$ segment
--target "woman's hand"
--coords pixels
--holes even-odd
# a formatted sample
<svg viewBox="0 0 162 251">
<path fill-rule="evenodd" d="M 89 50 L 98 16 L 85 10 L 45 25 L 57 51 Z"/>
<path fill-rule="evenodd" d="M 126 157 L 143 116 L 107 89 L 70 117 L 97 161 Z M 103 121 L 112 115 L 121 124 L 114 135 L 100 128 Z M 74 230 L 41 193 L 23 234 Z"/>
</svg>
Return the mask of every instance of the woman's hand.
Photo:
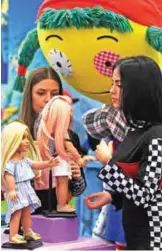
<svg viewBox="0 0 162 251">
<path fill-rule="evenodd" d="M 72 177 L 74 179 L 79 179 L 81 176 L 81 172 L 80 167 L 76 162 L 72 161 L 69 162 L 69 163 L 71 167 Z"/>
<path fill-rule="evenodd" d="M 98 209 L 105 205 L 109 203 L 111 203 L 112 199 L 111 194 L 107 192 L 100 192 L 98 193 L 92 194 L 84 198 L 85 203 L 88 208 L 91 209 Z"/>
<path fill-rule="evenodd" d="M 82 167 L 85 167 L 86 166 L 88 161 L 93 161 L 97 159 L 93 156 L 87 155 L 83 157 L 78 160 L 77 159 L 77 163 Z"/>
<path fill-rule="evenodd" d="M 78 159 L 76 160 L 77 164 L 81 167 L 85 167 L 87 163 L 85 159 L 83 158 Z"/>
<path fill-rule="evenodd" d="M 14 201 L 15 200 L 17 199 L 18 195 L 16 191 L 17 190 L 13 190 L 9 192 L 8 193 L 9 199 Z"/>
<path fill-rule="evenodd" d="M 107 164 L 112 157 L 113 151 L 113 141 L 110 141 L 108 144 L 108 146 L 103 140 L 97 147 L 95 153 L 96 159 L 105 164 Z"/>
</svg>

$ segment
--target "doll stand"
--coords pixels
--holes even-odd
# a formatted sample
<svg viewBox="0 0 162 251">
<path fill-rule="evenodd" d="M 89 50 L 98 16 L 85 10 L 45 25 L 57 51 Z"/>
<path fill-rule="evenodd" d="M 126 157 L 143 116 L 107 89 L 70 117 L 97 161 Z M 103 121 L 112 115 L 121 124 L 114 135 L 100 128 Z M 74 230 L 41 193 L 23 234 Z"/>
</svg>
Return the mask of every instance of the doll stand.
<svg viewBox="0 0 162 251">
<path fill-rule="evenodd" d="M 62 217 L 65 218 L 72 218 L 77 217 L 77 216 L 75 212 L 73 213 L 61 212 L 53 211 L 49 212 L 51 211 L 44 211 L 43 214 L 45 217 L 53 218 L 53 217 L 58 218 Z"/>
<path fill-rule="evenodd" d="M 43 213 L 44 216 L 51 218 L 59 217 L 72 218 L 77 216 L 75 212 L 74 213 L 62 212 L 58 212 L 54 210 L 52 210 L 52 202 L 51 204 L 52 198 L 52 169 L 50 169 L 49 174 L 49 183 L 48 198 L 48 210 L 44 210 Z"/>
<path fill-rule="evenodd" d="M 77 240 L 79 235 L 79 225 L 78 218 L 76 217 L 71 218 L 55 217 L 48 217 L 48 218 L 41 215 L 33 215 L 32 218 L 32 229 L 33 231 L 38 233 L 41 235 L 43 242 L 54 243 L 62 242 L 73 241 Z"/>
<path fill-rule="evenodd" d="M 32 250 L 37 248 L 43 246 L 43 244 L 42 240 L 38 240 L 34 241 L 30 241 L 26 243 L 22 244 L 12 244 L 8 242 L 3 243 L 1 247 L 3 248 L 12 249 L 27 249 Z"/>
</svg>

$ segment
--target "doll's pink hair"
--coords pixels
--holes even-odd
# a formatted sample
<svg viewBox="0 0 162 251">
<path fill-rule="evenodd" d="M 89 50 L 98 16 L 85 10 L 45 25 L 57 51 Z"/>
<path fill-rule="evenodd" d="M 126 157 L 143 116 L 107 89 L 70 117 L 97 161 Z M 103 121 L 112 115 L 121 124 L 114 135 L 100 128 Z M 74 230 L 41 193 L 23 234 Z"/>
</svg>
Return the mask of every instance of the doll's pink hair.
<svg viewBox="0 0 162 251">
<path fill-rule="evenodd" d="M 48 144 L 49 140 L 50 139 L 54 140 L 54 144 L 56 153 L 63 159 L 67 160 L 71 159 L 71 155 L 66 151 L 65 146 L 65 140 L 67 137 L 72 115 L 72 101 L 69 97 L 65 96 L 55 96 L 54 98 L 47 103 L 42 112 L 42 116 L 38 131 L 37 137 L 40 153 L 43 159 L 47 159 L 51 156 L 50 151 Z"/>
</svg>

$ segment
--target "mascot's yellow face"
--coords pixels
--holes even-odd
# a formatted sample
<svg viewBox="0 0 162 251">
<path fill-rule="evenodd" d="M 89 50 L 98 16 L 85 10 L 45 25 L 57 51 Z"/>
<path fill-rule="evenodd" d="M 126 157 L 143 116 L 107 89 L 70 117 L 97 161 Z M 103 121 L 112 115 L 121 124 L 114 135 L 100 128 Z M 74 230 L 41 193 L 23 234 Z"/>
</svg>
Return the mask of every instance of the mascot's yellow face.
<svg viewBox="0 0 162 251">
<path fill-rule="evenodd" d="M 143 55 L 151 57 L 162 67 L 162 58 L 161 54 L 151 47 L 146 40 L 146 31 L 147 27 L 138 24 L 131 21 L 129 21 L 133 29 L 133 32 L 127 33 L 120 33 L 116 31 L 111 32 L 109 28 L 78 29 L 74 28 L 54 29 L 44 30 L 39 28 L 39 22 L 38 25 L 38 37 L 40 45 L 44 55 L 49 63 L 61 76 L 64 80 L 74 88 L 83 94 L 91 98 L 102 102 L 106 104 L 111 104 L 111 97 L 109 92 L 111 87 L 112 65 L 120 58 L 128 56 Z"/>
</svg>

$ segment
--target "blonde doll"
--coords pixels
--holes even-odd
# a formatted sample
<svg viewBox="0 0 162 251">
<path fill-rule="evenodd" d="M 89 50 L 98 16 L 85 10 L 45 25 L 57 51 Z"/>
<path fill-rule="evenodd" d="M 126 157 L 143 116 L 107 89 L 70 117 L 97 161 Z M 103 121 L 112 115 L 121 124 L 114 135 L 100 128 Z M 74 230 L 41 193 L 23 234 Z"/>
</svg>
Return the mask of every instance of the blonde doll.
<svg viewBox="0 0 162 251">
<path fill-rule="evenodd" d="M 59 161 L 54 158 L 46 161 L 39 161 L 40 159 L 39 154 L 37 150 L 34 142 L 30 134 L 28 127 L 20 121 L 15 121 L 5 126 L 2 132 L 2 137 L 1 141 L 2 147 L 2 156 L 1 160 L 2 174 L 2 181 L 3 189 L 6 191 L 7 195 L 8 211 L 6 215 L 6 223 L 9 223 L 10 229 L 9 242 L 12 243 L 23 244 L 30 240 L 37 240 L 41 239 L 41 236 L 31 230 L 31 212 L 34 212 L 36 208 L 40 207 L 41 205 L 40 201 L 31 185 L 31 181 L 34 177 L 34 173 L 32 169 L 36 169 L 37 170 L 57 165 Z M 18 235 L 18 230 L 21 219 L 24 235 L 23 237 Z"/>
<path fill-rule="evenodd" d="M 46 159 L 57 154 L 60 162 L 59 166 L 54 168 L 54 175 L 56 178 L 57 184 L 56 188 L 57 202 L 57 212 L 73 212 L 76 210 L 68 205 L 67 206 L 68 190 L 68 180 L 71 173 L 70 166 L 67 161 L 73 160 L 77 162 L 80 166 L 84 166 L 86 163 L 86 159 L 82 158 L 70 140 L 68 134 L 68 129 L 70 128 L 72 120 L 72 101 L 69 97 L 65 96 L 56 96 L 50 101 L 46 105 L 38 119 L 41 121 L 38 128 L 37 141 L 42 158 Z"/>
</svg>

